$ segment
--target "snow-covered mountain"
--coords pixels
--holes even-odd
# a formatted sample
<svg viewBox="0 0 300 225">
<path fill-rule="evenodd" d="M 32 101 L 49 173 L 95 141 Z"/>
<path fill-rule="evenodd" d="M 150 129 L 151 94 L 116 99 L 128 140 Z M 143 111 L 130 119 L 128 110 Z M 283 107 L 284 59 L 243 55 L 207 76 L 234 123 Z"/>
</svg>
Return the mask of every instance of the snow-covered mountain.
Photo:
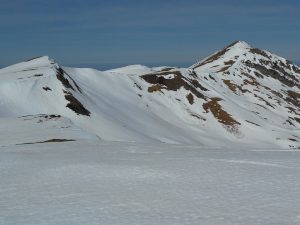
<svg viewBox="0 0 300 225">
<path fill-rule="evenodd" d="M 109 141 L 117 141 L 157 143 L 162 142 L 178 144 L 201 145 L 214 147 L 233 146 L 260 148 L 300 148 L 300 68 L 285 59 L 268 52 L 250 46 L 244 42 L 236 42 L 188 68 L 161 67 L 151 68 L 140 65 L 136 65 L 105 71 L 98 71 L 93 69 L 71 68 L 63 67 L 48 57 L 35 58 L 0 70 L 0 116 L 2 121 L 10 121 L 10 127 L 20 128 L 22 121 L 32 121 L 28 128 L 40 127 L 37 133 L 46 132 L 44 139 L 36 141 L 75 140 L 79 138 L 97 139 Z M 24 129 L 28 126 L 24 123 Z"/>
</svg>

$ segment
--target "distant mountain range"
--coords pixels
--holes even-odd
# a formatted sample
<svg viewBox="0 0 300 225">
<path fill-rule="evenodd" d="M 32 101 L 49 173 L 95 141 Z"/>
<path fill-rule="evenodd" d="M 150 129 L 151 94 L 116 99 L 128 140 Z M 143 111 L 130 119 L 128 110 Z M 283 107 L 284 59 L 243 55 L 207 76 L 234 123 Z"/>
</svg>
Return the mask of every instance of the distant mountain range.
<svg viewBox="0 0 300 225">
<path fill-rule="evenodd" d="M 117 141 L 157 143 L 161 142 L 219 147 L 232 146 L 258 148 L 300 148 L 300 68 L 295 64 L 270 52 L 255 48 L 244 42 L 237 41 L 191 66 L 184 68 L 165 66 L 152 68 L 141 65 L 134 65 L 103 71 L 92 69 L 64 67 L 46 56 L 32 59 L 4 68 L 0 70 L 0 116 L 2 121 L 9 120 L 12 127 L 17 130 L 23 123 L 28 132 L 34 128 L 39 136 L 44 130 L 55 128 L 47 140 L 75 140 L 79 138 L 89 138 L 107 141 Z M 30 143 L 35 140 L 25 140 Z M 16 139 L 16 144 L 21 142 Z"/>
</svg>

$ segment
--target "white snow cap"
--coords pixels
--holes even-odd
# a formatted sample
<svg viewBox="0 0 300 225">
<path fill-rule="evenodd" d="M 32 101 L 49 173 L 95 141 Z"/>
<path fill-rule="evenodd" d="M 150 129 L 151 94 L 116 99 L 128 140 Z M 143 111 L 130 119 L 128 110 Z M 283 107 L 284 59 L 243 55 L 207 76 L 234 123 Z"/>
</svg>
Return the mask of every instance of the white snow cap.
<svg viewBox="0 0 300 225">
<path fill-rule="evenodd" d="M 246 49 L 252 48 L 251 47 L 247 42 L 243 41 L 238 41 L 234 42 L 230 48 Z"/>
</svg>

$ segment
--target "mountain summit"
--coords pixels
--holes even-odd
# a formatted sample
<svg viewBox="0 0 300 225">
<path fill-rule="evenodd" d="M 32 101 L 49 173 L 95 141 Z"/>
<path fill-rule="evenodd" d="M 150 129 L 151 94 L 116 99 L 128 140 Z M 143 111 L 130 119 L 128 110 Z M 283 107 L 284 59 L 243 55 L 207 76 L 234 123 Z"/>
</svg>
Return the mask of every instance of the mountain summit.
<svg viewBox="0 0 300 225">
<path fill-rule="evenodd" d="M 1 104 L 0 117 L 5 118 L 23 118 L 29 115 L 50 115 L 47 120 L 55 120 L 58 125 L 63 121 L 69 121 L 71 129 L 74 125 L 88 136 L 103 140 L 149 142 L 164 142 L 178 144 L 193 144 L 218 147 L 232 146 L 266 148 L 300 148 L 300 93 L 300 68 L 289 61 L 272 53 L 252 47 L 245 42 L 237 41 L 188 68 L 161 67 L 153 68 L 137 65 L 106 71 L 63 67 L 48 57 L 35 58 L 0 70 L 0 100 Z M 39 126 L 46 126 L 43 119 Z"/>
</svg>

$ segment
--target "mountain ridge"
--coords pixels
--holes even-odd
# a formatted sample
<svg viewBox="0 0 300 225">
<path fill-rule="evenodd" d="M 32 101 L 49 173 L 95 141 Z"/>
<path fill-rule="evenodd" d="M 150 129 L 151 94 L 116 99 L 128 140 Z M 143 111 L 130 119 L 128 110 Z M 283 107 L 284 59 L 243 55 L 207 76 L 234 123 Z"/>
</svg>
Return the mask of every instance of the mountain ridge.
<svg viewBox="0 0 300 225">
<path fill-rule="evenodd" d="M 207 57 L 188 68 L 164 67 L 151 68 L 140 65 L 135 65 L 104 71 L 98 71 L 94 69 L 86 69 L 63 67 L 47 56 L 36 58 L 7 67 L 0 70 L 0 87 L 2 107 L 0 111 L 0 117 L 16 117 L 40 114 L 53 114 L 68 118 L 73 123 L 85 131 L 96 136 L 102 140 L 117 141 L 156 142 L 164 142 L 178 144 L 191 144 L 220 147 L 233 145 L 244 146 L 254 146 L 262 148 L 273 147 L 296 148 L 300 147 L 300 115 L 299 111 L 300 69 L 289 61 L 272 53 L 252 47 L 245 42 L 238 41 Z"/>
</svg>

